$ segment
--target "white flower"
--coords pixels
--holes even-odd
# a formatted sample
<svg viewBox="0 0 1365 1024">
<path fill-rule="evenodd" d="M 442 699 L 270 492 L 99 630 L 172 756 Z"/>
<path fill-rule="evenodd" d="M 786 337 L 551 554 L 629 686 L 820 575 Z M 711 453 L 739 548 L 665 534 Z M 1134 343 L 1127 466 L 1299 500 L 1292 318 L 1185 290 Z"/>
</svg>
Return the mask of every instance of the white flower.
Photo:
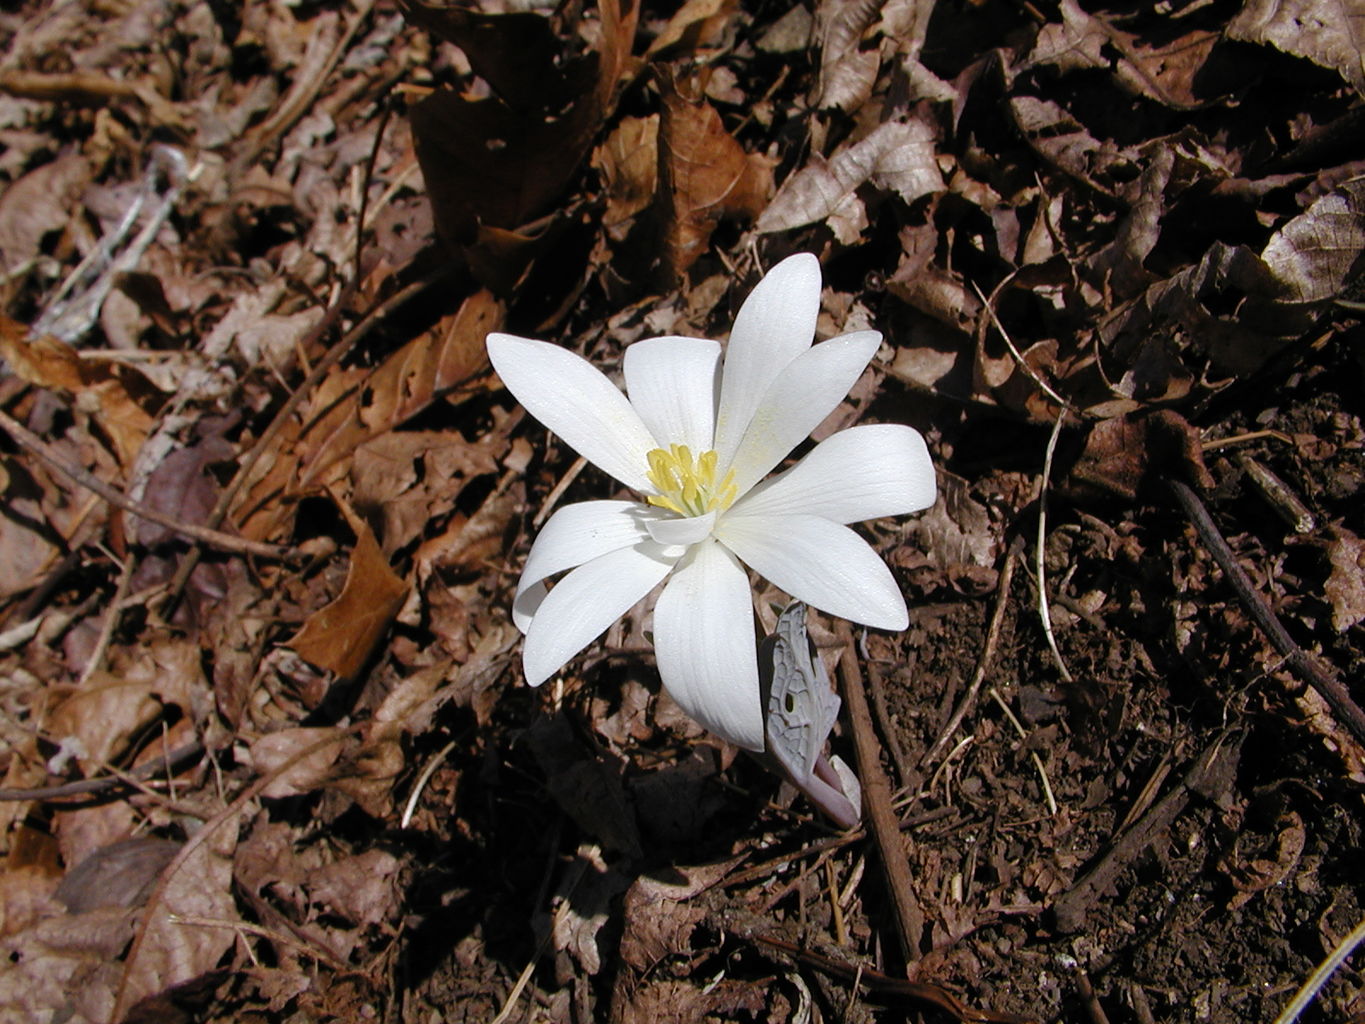
<svg viewBox="0 0 1365 1024">
<path fill-rule="evenodd" d="M 542 683 L 667 577 L 653 613 L 658 672 L 672 697 L 697 722 L 740 747 L 762 751 L 764 739 L 748 566 L 792 596 L 828 613 L 878 628 L 901 630 L 909 624 L 905 602 L 887 566 L 848 523 L 921 510 L 935 501 L 935 476 L 921 435 L 905 425 L 859 425 L 829 437 L 785 473 L 762 479 L 842 401 L 878 348 L 881 335 L 873 330 L 850 333 L 812 346 L 822 284 L 816 257 L 802 253 L 780 263 L 758 284 L 738 313 L 723 360 L 718 342 L 684 337 L 653 338 L 627 347 L 623 364 L 627 395 L 582 357 L 552 344 L 501 334 L 487 336 L 488 353 L 504 384 L 529 412 L 592 463 L 646 497 L 646 501 L 594 501 L 562 507 L 549 519 L 530 552 L 514 600 L 513 619 L 526 636 L 522 662 L 530 685 Z M 573 569 L 548 590 L 546 579 Z"/>
</svg>

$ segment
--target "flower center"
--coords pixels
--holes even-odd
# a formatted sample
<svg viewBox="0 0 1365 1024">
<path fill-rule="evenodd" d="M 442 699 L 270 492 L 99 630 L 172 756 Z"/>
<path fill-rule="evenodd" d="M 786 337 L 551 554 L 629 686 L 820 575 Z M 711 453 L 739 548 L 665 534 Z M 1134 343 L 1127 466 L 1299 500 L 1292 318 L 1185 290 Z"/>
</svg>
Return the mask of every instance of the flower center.
<svg viewBox="0 0 1365 1024">
<path fill-rule="evenodd" d="M 725 510 L 737 497 L 733 469 L 716 485 L 717 453 L 713 450 L 706 451 L 694 460 L 690 449 L 685 445 L 673 444 L 668 450 L 654 449 L 647 454 L 650 469 L 647 477 L 660 493 L 646 497 L 649 504 L 667 509 L 688 517 L 701 516 L 714 509 Z"/>
</svg>

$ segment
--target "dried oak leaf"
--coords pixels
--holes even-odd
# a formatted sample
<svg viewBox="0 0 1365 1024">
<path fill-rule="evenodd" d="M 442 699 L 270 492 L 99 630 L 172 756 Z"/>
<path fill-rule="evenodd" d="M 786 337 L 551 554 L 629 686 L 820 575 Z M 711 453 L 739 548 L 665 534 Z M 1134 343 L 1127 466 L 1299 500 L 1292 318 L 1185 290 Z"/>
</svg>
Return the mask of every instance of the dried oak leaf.
<svg viewBox="0 0 1365 1024">
<path fill-rule="evenodd" d="M 1323 67 L 1335 70 L 1359 92 L 1365 93 L 1365 7 L 1357 0 L 1346 0 L 1342 4 L 1324 5 L 1313 0 L 1247 0 L 1241 11 L 1228 25 L 1226 32 L 1230 39 L 1269 45 L 1289 54 L 1305 58 Z"/>
<path fill-rule="evenodd" d="M 665 227 L 665 256 L 667 273 L 675 280 L 702 255 L 717 224 L 724 219 L 753 219 L 760 214 L 772 189 L 772 165 L 765 157 L 748 154 L 740 143 L 726 131 L 718 113 L 704 98 L 704 83 L 699 75 L 685 79 L 666 71 L 660 74 L 663 108 L 659 134 L 659 181 Z"/>
<path fill-rule="evenodd" d="M 344 679 L 354 676 L 365 664 L 398 613 L 408 592 L 408 584 L 391 569 L 368 525 L 342 504 L 343 509 L 357 537 L 346 579 L 340 596 L 311 615 L 289 644 L 305 660 Z"/>
<path fill-rule="evenodd" d="M 896 192 L 906 203 L 945 188 L 934 152 L 935 134 L 932 126 L 918 119 L 885 122 L 860 141 L 842 148 L 827 160 L 815 154 L 808 165 L 787 179 L 757 222 L 759 232 L 781 231 L 829 220 L 839 239 L 847 244 L 855 241 L 867 222 L 855 190 L 868 181 L 880 189 Z"/>
</svg>

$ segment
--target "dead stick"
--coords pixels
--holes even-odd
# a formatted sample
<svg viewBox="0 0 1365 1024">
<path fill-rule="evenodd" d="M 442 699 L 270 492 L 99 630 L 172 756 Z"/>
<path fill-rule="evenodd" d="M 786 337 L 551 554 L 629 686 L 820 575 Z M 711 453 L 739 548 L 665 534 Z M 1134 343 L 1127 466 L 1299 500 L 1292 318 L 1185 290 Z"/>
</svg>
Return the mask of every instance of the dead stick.
<svg viewBox="0 0 1365 1024">
<path fill-rule="evenodd" d="M 1285 629 L 1266 599 L 1255 588 L 1201 501 L 1191 488 L 1179 481 L 1171 480 L 1170 486 L 1204 543 L 1247 610 L 1298 677 L 1314 688 L 1329 704 L 1338 718 L 1361 744 L 1365 744 L 1365 712 L 1352 698 L 1347 688 L 1298 645 Z"/>
<path fill-rule="evenodd" d="M 843 648 L 839 664 L 839 673 L 845 702 L 851 722 L 865 811 L 875 840 L 894 907 L 898 937 L 907 968 L 921 957 L 920 940 L 924 930 L 923 916 L 915 894 L 903 839 L 893 807 L 891 788 L 880 762 L 880 750 L 863 686 L 854 640 L 847 624 L 841 623 L 838 632 Z"/>
<path fill-rule="evenodd" d="M 50 467 L 109 503 L 135 516 L 157 524 L 182 536 L 201 542 L 217 549 L 239 554 L 249 554 L 270 559 L 288 559 L 292 554 L 289 548 L 253 541 L 196 525 L 178 521 L 160 512 L 137 503 L 86 470 L 60 456 L 45 442 L 7 414 L 0 410 L 0 425 L 22 446 Z"/>
<path fill-rule="evenodd" d="M 154 779 L 163 770 L 169 773 L 176 770 L 203 754 L 204 746 L 196 740 L 167 753 L 163 758 L 142 765 L 128 772 L 43 787 L 0 789 L 0 802 L 27 801 L 40 801 L 82 795 L 96 794 L 125 785 L 129 785 L 131 780 L 142 782 Z"/>
</svg>

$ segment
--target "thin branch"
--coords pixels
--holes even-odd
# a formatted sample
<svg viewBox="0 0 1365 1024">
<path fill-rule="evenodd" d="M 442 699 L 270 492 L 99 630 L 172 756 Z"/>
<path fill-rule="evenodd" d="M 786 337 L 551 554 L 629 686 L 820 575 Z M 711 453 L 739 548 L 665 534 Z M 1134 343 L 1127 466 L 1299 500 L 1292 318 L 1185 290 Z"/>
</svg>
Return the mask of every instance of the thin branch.
<svg viewBox="0 0 1365 1024">
<path fill-rule="evenodd" d="M 1331 707 L 1338 718 L 1361 744 L 1365 744 L 1365 713 L 1338 679 L 1331 675 L 1293 640 L 1267 601 L 1255 588 L 1198 496 L 1183 482 L 1171 480 L 1170 487 L 1198 533 L 1201 540 L 1221 569 L 1246 610 L 1257 623 L 1297 676 L 1318 692 Z"/>
<path fill-rule="evenodd" d="M 39 437 L 7 414 L 0 410 L 0 424 L 19 444 L 54 470 L 97 495 L 108 503 L 142 519 L 152 522 L 180 535 L 224 551 L 276 560 L 286 560 L 293 556 L 292 549 L 254 541 L 197 525 L 182 522 L 130 499 L 120 491 L 102 481 L 82 467 L 68 461 Z"/>
</svg>

